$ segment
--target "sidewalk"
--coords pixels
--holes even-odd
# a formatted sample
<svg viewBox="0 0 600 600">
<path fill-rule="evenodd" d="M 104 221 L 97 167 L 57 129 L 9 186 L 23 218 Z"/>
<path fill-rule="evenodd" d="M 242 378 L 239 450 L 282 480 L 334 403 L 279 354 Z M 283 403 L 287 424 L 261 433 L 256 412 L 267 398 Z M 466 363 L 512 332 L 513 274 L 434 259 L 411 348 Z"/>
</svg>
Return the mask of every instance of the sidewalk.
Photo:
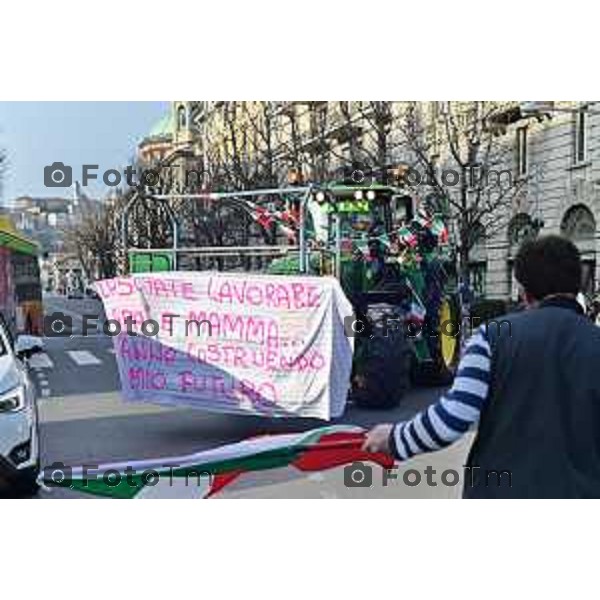
<svg viewBox="0 0 600 600">
<path fill-rule="evenodd" d="M 178 409 L 167 408 L 146 403 L 137 404 L 123 402 L 120 392 L 109 392 L 111 393 L 62 396 L 57 396 L 49 398 L 42 398 L 38 400 L 39 416 L 42 423 L 113 417 L 154 414 L 165 412 L 171 412 Z"/>
</svg>

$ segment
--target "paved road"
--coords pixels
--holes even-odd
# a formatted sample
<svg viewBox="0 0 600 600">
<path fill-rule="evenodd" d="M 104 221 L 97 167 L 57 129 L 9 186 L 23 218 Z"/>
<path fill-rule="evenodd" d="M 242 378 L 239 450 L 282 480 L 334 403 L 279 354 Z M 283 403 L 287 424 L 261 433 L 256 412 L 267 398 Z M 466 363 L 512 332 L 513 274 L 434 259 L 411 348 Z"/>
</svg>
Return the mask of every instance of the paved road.
<svg viewBox="0 0 600 600">
<path fill-rule="evenodd" d="M 66 325 L 72 324 L 72 336 L 45 337 L 45 351 L 32 357 L 30 364 L 32 374 L 41 398 L 75 394 L 82 396 L 89 394 L 115 391 L 119 390 L 119 379 L 114 355 L 112 338 L 100 332 L 87 336 L 82 335 L 83 315 L 99 315 L 98 325 L 100 329 L 105 319 L 102 303 L 93 299 L 77 300 L 70 300 L 62 296 L 45 296 L 44 301 L 45 316 L 61 314 L 71 320 Z"/>
<path fill-rule="evenodd" d="M 115 391 L 119 389 L 119 378 L 114 353 L 112 339 L 104 336 L 93 338 L 54 338 L 45 340 L 45 352 L 33 356 L 30 361 L 31 373 L 41 398 L 76 394 L 80 396 L 89 394 Z"/>
<path fill-rule="evenodd" d="M 188 409 L 168 409 L 151 405 L 132 405 L 123 403 L 117 393 L 47 398 L 40 402 L 43 465 L 61 461 L 68 465 L 94 464 L 132 459 L 167 457 L 191 453 L 261 434 L 301 431 L 320 426 L 323 422 L 307 419 L 278 420 L 249 416 L 223 415 Z M 415 488 L 397 483 L 383 489 L 379 473 L 374 475 L 374 485 L 367 490 L 346 488 L 342 468 L 289 481 L 290 472 L 286 470 L 247 475 L 223 496 L 238 497 L 450 497 L 456 496 L 461 490 L 441 485 L 431 488 L 425 485 L 425 475 L 422 484 Z M 380 412 L 366 411 L 350 406 L 339 422 L 367 426 L 380 422 L 408 418 L 432 400 L 437 392 L 433 390 L 414 390 L 396 410 Z M 461 468 L 468 443 L 448 451 L 424 457 L 413 465 L 422 472 L 430 465 L 439 470 Z M 76 497 L 69 489 L 41 493 L 42 497 L 53 498 Z"/>
<path fill-rule="evenodd" d="M 102 303 L 101 301 L 89 298 L 79 299 L 69 299 L 64 296 L 51 294 L 44 296 L 43 300 L 45 316 L 49 316 L 58 313 L 65 316 L 72 325 L 72 332 L 76 337 L 81 335 L 83 330 L 83 316 L 87 315 L 91 317 L 97 318 L 97 333 L 101 335 L 102 325 L 106 319 Z M 94 335 L 92 320 L 90 318 L 89 334 Z"/>
<path fill-rule="evenodd" d="M 42 445 L 42 464 L 47 465 L 59 460 L 72 465 L 122 460 L 175 456 L 194 452 L 265 433 L 301 431 L 323 425 L 321 421 L 308 419 L 279 420 L 247 416 L 223 415 L 188 409 L 169 409 L 146 404 L 135 405 L 122 402 L 119 391 L 119 381 L 111 338 L 104 335 L 86 337 L 80 336 L 81 315 L 101 313 L 97 302 L 52 298 L 44 303 L 48 314 L 59 311 L 72 317 L 75 335 L 71 337 L 46 338 L 46 351 L 33 357 L 31 365 L 34 380 L 39 389 Z M 298 481 L 286 481 L 288 474 L 269 471 L 265 474 L 247 476 L 225 494 L 230 496 L 313 497 L 415 496 L 420 497 L 457 495 L 459 488 L 449 489 L 443 486 L 435 488 L 391 485 L 383 490 L 376 476 L 373 487 L 368 490 L 345 488 L 342 470 L 338 469 L 322 474 L 316 474 Z M 440 391 L 433 389 L 415 389 L 410 392 L 398 408 L 386 411 L 366 411 L 350 405 L 340 422 L 367 427 L 379 422 L 406 419 L 431 402 Z M 448 453 L 427 457 L 427 464 L 460 466 L 466 448 L 460 447 Z M 41 497 L 74 497 L 74 493 L 67 489 L 40 493 Z"/>
</svg>

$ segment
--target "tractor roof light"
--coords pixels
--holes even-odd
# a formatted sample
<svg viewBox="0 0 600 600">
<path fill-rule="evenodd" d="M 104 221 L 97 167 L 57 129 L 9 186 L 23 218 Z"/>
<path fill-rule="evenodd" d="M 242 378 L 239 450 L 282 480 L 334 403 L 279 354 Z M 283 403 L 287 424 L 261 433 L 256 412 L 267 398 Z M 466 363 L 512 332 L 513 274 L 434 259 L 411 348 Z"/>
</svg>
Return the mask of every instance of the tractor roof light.
<svg viewBox="0 0 600 600">
<path fill-rule="evenodd" d="M 375 200 L 376 194 L 374 190 L 369 190 L 366 195 L 368 200 Z"/>
<path fill-rule="evenodd" d="M 326 195 L 323 191 L 319 191 L 318 193 L 317 191 L 315 198 L 318 203 L 324 203 L 326 199 Z"/>
<path fill-rule="evenodd" d="M 357 190 L 354 194 L 354 198 L 357 200 L 362 200 L 363 198 L 363 191 L 361 190 Z"/>
</svg>

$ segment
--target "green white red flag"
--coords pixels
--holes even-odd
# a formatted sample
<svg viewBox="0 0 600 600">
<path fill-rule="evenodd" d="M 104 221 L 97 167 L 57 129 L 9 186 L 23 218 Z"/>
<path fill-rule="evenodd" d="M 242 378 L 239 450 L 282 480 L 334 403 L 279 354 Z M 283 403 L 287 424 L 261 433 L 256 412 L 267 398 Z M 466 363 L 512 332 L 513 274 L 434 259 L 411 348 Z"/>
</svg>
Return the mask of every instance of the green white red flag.
<svg viewBox="0 0 600 600">
<path fill-rule="evenodd" d="M 72 473 L 59 486 L 98 496 L 123 499 L 134 498 L 205 498 L 213 496 L 229 484 L 246 473 L 287 467 L 294 470 L 299 477 L 302 473 L 319 471 L 349 464 L 357 461 L 374 463 L 388 469 L 394 465 L 393 457 L 380 453 L 369 453 L 362 450 L 365 434 L 363 428 L 343 425 L 315 429 L 301 433 L 261 436 L 189 455 L 162 459 L 134 461 L 73 468 Z"/>
</svg>

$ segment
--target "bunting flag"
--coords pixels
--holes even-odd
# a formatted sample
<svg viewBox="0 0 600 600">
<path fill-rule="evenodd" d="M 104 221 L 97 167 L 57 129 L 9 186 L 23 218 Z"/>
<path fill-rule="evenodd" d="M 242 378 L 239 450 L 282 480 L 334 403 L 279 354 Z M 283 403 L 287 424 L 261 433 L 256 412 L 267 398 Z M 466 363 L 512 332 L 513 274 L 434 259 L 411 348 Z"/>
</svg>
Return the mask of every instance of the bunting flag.
<svg viewBox="0 0 600 600">
<path fill-rule="evenodd" d="M 439 243 L 447 243 L 448 239 L 448 230 L 444 221 L 439 216 L 435 216 L 431 224 L 431 231 L 437 236 Z"/>
<path fill-rule="evenodd" d="M 288 224 L 280 222 L 275 223 L 279 229 L 286 237 L 291 243 L 296 243 L 298 238 L 297 232 L 298 232 L 297 226 L 292 223 Z"/>
<path fill-rule="evenodd" d="M 264 229 L 268 229 L 274 224 L 286 237 L 289 241 L 294 242 L 297 238 L 297 231 L 299 224 L 299 216 L 298 212 L 292 209 L 287 209 L 283 211 L 272 211 L 251 201 L 246 200 L 245 204 L 251 216 L 256 223 Z"/>
<path fill-rule="evenodd" d="M 418 239 L 414 232 L 412 232 L 409 228 L 404 226 L 398 230 L 398 236 L 401 242 L 408 246 L 412 248 L 416 247 L 418 243 Z"/>
<path fill-rule="evenodd" d="M 420 207 L 417 212 L 414 221 L 421 226 L 429 230 L 438 238 L 438 242 L 443 244 L 448 242 L 448 231 L 444 221 L 440 215 L 436 214 L 432 216 L 430 214 L 424 207 Z"/>
<path fill-rule="evenodd" d="M 369 241 L 367 238 L 363 238 L 354 240 L 354 244 L 360 255 L 364 258 L 368 257 L 370 252 Z"/>
<path fill-rule="evenodd" d="M 381 453 L 366 453 L 362 448 L 366 433 L 363 428 L 341 425 L 320 428 L 301 433 L 262 436 L 181 457 L 107 464 L 92 469 L 88 467 L 71 468 L 72 474 L 59 483 L 60 487 L 68 487 L 76 491 L 98 496 L 123 499 L 136 498 L 205 498 L 213 496 L 236 479 L 249 472 L 289 467 L 299 476 L 304 472 L 313 472 L 341 466 L 358 461 L 375 463 L 386 469 L 392 468 L 394 461 L 392 457 Z M 48 473 L 46 484 L 57 485 L 52 473 Z"/>
<path fill-rule="evenodd" d="M 424 207 L 420 207 L 417 212 L 416 217 L 415 215 L 414 221 L 423 227 L 427 228 L 431 228 L 432 221 L 431 217 Z"/>
<path fill-rule="evenodd" d="M 281 219 L 282 223 L 283 222 L 293 226 L 299 226 L 299 211 L 291 208 L 275 214 Z"/>
<path fill-rule="evenodd" d="M 269 210 L 264 207 L 255 204 L 249 201 L 246 201 L 246 204 L 249 210 L 251 216 L 255 222 L 263 228 L 268 229 L 275 220 L 273 214 Z"/>
</svg>

